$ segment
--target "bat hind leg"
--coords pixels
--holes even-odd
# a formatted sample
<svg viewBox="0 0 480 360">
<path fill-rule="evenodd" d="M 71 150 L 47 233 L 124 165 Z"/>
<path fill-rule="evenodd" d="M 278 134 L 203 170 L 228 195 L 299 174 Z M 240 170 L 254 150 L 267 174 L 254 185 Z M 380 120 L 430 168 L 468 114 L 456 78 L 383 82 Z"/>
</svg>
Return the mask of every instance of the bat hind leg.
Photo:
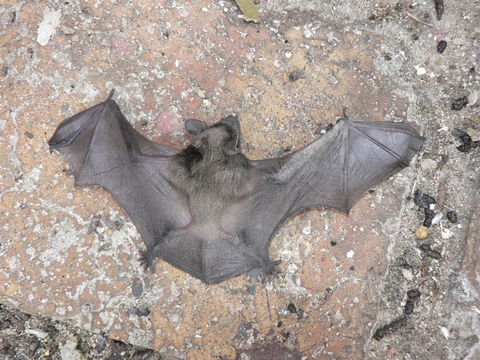
<svg viewBox="0 0 480 360">
<path fill-rule="evenodd" d="M 155 265 L 154 261 L 156 256 L 154 251 L 149 251 L 148 249 L 144 251 L 143 250 L 139 250 L 140 256 L 139 260 L 141 265 L 144 267 L 145 271 L 155 272 Z"/>
</svg>

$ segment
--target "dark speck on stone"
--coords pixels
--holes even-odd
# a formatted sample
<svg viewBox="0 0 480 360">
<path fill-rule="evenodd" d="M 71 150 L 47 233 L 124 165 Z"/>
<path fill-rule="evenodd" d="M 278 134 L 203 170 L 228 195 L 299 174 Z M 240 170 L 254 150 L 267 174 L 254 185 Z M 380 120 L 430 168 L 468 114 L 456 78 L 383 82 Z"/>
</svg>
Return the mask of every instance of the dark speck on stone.
<svg viewBox="0 0 480 360">
<path fill-rule="evenodd" d="M 150 314 L 150 310 L 147 308 L 143 308 L 135 307 L 132 309 L 132 313 L 136 315 L 141 317 L 148 316 Z"/>
<path fill-rule="evenodd" d="M 419 246 L 419 249 L 424 252 L 427 256 L 435 259 L 438 260 L 442 258 L 441 253 L 438 251 L 431 249 L 431 246 L 428 244 L 423 244 Z"/>
<path fill-rule="evenodd" d="M 95 232 L 98 227 L 102 227 L 101 220 L 101 215 L 94 215 L 91 219 L 87 232 L 87 234 L 91 234 L 91 233 Z"/>
<path fill-rule="evenodd" d="M 438 53 L 443 53 L 445 50 L 447 46 L 447 42 L 443 40 L 441 40 L 437 45 L 437 49 Z"/>
<path fill-rule="evenodd" d="M 423 222 L 423 226 L 428 227 L 429 227 L 432 225 L 432 221 L 435 215 L 434 211 L 428 208 L 424 208 L 425 218 Z"/>
<path fill-rule="evenodd" d="M 7 76 L 8 72 L 8 66 L 4 65 L 6 66 L 3 66 L 1 70 L 3 75 L 6 76 Z"/>
<path fill-rule="evenodd" d="M 288 77 L 291 82 L 296 81 L 300 79 L 305 77 L 305 73 L 304 70 L 298 69 L 289 73 Z"/>
<path fill-rule="evenodd" d="M 404 313 L 407 315 L 409 315 L 413 313 L 414 308 L 414 304 L 412 300 L 408 299 L 404 307 Z"/>
<path fill-rule="evenodd" d="M 458 129 L 454 129 L 453 134 L 461 140 L 463 144 L 457 147 L 457 149 L 461 152 L 467 152 L 476 147 L 480 147 L 480 141 L 472 141 L 472 140 L 471 136 L 467 133 L 457 128 Z"/>
<path fill-rule="evenodd" d="M 387 335 L 391 334 L 400 329 L 406 325 L 406 318 L 407 317 L 403 316 L 399 318 L 394 320 L 388 324 L 385 325 L 381 327 L 376 330 L 373 336 L 374 339 L 378 341 L 380 340 Z"/>
<path fill-rule="evenodd" d="M 451 106 L 451 110 L 453 110 L 457 111 L 463 109 L 468 103 L 468 98 L 467 96 L 463 96 L 463 97 L 455 99 L 452 103 Z"/>
<path fill-rule="evenodd" d="M 436 13 L 438 21 L 439 19 L 440 21 L 442 17 L 444 12 L 444 1 L 442 0 L 434 0 Z"/>
<path fill-rule="evenodd" d="M 435 204 L 436 200 L 432 197 L 427 194 L 423 193 L 423 191 L 419 189 L 417 189 L 414 194 L 414 200 L 415 204 L 421 208 L 430 208 L 430 205 Z"/>
<path fill-rule="evenodd" d="M 295 305 L 293 303 L 289 303 L 287 307 L 287 310 L 292 313 L 297 313 L 297 309 Z"/>
<path fill-rule="evenodd" d="M 336 243 L 338 242 L 332 241 L 330 242 L 331 246 L 335 246 L 338 244 Z"/>
<path fill-rule="evenodd" d="M 132 283 L 131 287 L 131 291 L 133 296 L 138 298 L 139 297 L 143 294 L 143 284 L 140 278 L 135 278 Z"/>
<path fill-rule="evenodd" d="M 103 333 L 98 333 L 95 340 L 96 344 L 95 347 L 95 351 L 98 353 L 102 352 L 106 347 L 107 345 L 107 336 Z"/>
<path fill-rule="evenodd" d="M 408 299 L 413 300 L 414 300 L 420 297 L 421 294 L 419 290 L 417 289 L 412 289 L 407 292 Z"/>
<path fill-rule="evenodd" d="M 455 224 L 456 223 L 458 222 L 458 217 L 456 212 L 454 211 L 448 211 L 446 217 L 447 215 L 447 218 L 450 222 Z"/>
</svg>

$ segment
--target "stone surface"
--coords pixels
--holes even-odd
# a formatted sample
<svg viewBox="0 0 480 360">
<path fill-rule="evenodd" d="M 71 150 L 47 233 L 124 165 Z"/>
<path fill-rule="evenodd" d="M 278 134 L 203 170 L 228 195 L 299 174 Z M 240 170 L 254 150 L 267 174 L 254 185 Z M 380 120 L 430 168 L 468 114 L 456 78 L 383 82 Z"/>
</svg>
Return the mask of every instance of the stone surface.
<svg viewBox="0 0 480 360">
<path fill-rule="evenodd" d="M 479 149 L 466 154 L 458 152 L 452 130 L 456 127 L 478 131 L 478 105 L 451 112 L 451 102 L 478 89 L 479 8 L 470 2 L 450 4 L 440 22 L 436 21 L 431 0 L 394 6 L 387 1 L 345 2 L 263 1 L 258 5 L 263 21 L 257 24 L 243 22 L 233 1 L 196 0 L 187 2 L 142 0 L 118 2 L 100 1 L 7 1 L 0 9 L 0 92 L 0 202 L 0 301 L 27 312 L 64 320 L 71 324 L 135 344 L 160 349 L 165 355 L 185 359 L 257 359 L 269 350 L 280 358 L 333 359 L 438 359 L 477 358 L 479 349 L 478 234 Z M 335 122 L 345 105 L 350 115 L 358 119 L 408 120 L 428 138 L 423 151 L 412 166 L 365 195 L 354 207 L 349 217 L 324 209 L 307 210 L 286 220 L 271 243 L 270 257 L 281 260 L 280 274 L 264 282 L 253 272 L 210 287 L 160 261 L 155 274 L 146 273 L 139 267 L 138 254 L 143 242 L 127 216 L 106 192 L 98 188 L 75 188 L 61 156 L 48 150 L 47 142 L 59 121 L 105 98 L 112 87 L 125 114 L 138 130 L 156 141 L 179 147 L 188 143 L 181 119 L 200 118 L 211 123 L 230 113 L 240 114 L 246 154 L 253 159 L 271 156 L 279 149 L 295 150 L 312 141 L 318 128 Z M 440 260 L 432 259 L 417 249 L 422 244 L 412 236 L 423 215 L 409 198 L 418 186 L 437 198 L 436 212 L 458 211 L 458 225 L 442 220 L 431 228 L 428 244 L 443 255 Z M 403 316 L 409 290 L 418 289 L 421 294 L 403 327 L 377 341 L 371 338 L 377 329 Z M 436 53 L 437 41 L 449 41 L 444 54 Z M 406 11 L 434 25 L 429 27 L 406 15 Z M 292 82 L 288 74 L 301 69 L 303 76 Z M 416 75 L 418 67 L 425 69 L 425 75 Z"/>
</svg>

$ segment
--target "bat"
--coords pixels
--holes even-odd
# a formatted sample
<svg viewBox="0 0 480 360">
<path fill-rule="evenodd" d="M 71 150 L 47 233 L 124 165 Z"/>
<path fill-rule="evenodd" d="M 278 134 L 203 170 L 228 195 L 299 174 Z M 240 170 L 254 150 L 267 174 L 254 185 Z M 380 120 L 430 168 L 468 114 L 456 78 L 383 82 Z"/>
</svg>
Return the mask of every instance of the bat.
<svg viewBox="0 0 480 360">
<path fill-rule="evenodd" d="M 281 157 L 250 161 L 240 150 L 241 136 L 238 116 L 227 116 L 211 126 L 200 120 L 190 119 L 185 122 L 186 131 L 191 135 L 191 144 L 180 150 L 151 141 L 135 130 L 122 113 L 118 105 L 112 98 L 113 90 L 106 100 L 61 122 L 49 142 L 50 150 L 56 149 L 64 155 L 74 176 L 75 186 L 98 185 L 111 193 L 133 221 L 143 238 L 146 249 L 140 252 L 140 261 L 146 270 L 155 271 L 156 257 L 163 260 L 208 284 L 217 283 L 257 267 L 270 273 L 278 262 L 270 260 L 268 253 L 270 241 L 280 225 L 289 215 L 302 209 L 321 206 L 330 207 L 347 214 L 356 201 L 364 192 L 407 166 L 425 141 L 410 124 L 395 122 L 355 121 L 345 115 L 331 130 L 305 147 Z"/>
</svg>

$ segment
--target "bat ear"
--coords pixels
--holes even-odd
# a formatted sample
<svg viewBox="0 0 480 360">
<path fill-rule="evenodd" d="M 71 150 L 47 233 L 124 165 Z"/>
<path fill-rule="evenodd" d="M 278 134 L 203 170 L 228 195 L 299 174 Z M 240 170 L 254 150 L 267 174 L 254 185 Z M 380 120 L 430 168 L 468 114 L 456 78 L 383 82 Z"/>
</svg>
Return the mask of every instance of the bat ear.
<svg viewBox="0 0 480 360">
<path fill-rule="evenodd" d="M 240 125 L 238 117 L 238 115 L 229 115 L 229 116 L 222 118 L 219 123 L 226 124 L 232 129 L 235 133 L 240 134 Z"/>
<path fill-rule="evenodd" d="M 240 124 L 237 115 L 229 115 L 229 116 L 222 118 L 219 123 L 222 124 L 226 124 L 232 132 L 231 141 L 230 140 L 226 147 L 226 152 L 230 155 L 237 154 L 240 150 L 240 139 L 241 135 L 240 130 Z"/>
<path fill-rule="evenodd" d="M 188 133 L 192 135 L 197 135 L 205 130 L 208 126 L 205 122 L 197 119 L 189 119 L 185 121 L 185 127 Z"/>
</svg>

